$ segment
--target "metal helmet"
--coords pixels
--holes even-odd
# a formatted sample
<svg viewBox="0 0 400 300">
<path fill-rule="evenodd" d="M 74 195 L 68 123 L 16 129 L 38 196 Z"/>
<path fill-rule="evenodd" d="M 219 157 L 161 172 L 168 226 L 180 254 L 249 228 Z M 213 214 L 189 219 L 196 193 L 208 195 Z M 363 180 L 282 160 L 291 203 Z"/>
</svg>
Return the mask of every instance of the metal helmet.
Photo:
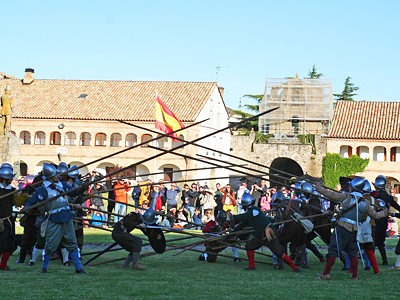
<svg viewBox="0 0 400 300">
<path fill-rule="evenodd" d="M 358 192 L 363 192 L 363 190 L 365 182 L 364 178 L 360 177 L 355 177 L 350 183 L 351 187 Z"/>
<path fill-rule="evenodd" d="M 69 169 L 67 174 L 68 174 L 69 177 L 76 179 L 78 178 L 80 173 L 79 174 L 79 170 L 77 166 L 75 165 L 73 166 Z"/>
<path fill-rule="evenodd" d="M 217 216 L 216 221 L 221 224 L 221 223 L 225 223 L 227 218 L 227 215 L 225 211 L 221 210 L 221 212 L 220 210 Z"/>
<path fill-rule="evenodd" d="M 59 174 L 60 173 L 66 173 L 68 170 L 68 166 L 65 162 L 61 162 L 58 166 L 57 169 Z"/>
<path fill-rule="evenodd" d="M 281 202 L 285 200 L 286 200 L 286 198 L 282 191 L 278 191 L 272 196 L 274 196 L 273 199 L 274 202 Z"/>
<path fill-rule="evenodd" d="M 150 208 L 146 210 L 142 216 L 144 223 L 148 225 L 155 223 L 155 218 L 156 218 L 154 209 Z"/>
<path fill-rule="evenodd" d="M 294 187 L 292 189 L 298 197 L 300 195 L 302 194 L 301 188 L 301 184 L 299 183 L 295 183 Z"/>
<path fill-rule="evenodd" d="M 370 182 L 367 180 L 364 181 L 363 193 L 371 193 L 372 191 Z"/>
<path fill-rule="evenodd" d="M 11 168 L 12 169 L 13 169 L 12 165 L 8 163 L 3 163 L 0 168 L 7 167 Z"/>
<path fill-rule="evenodd" d="M 44 163 L 43 165 L 43 169 L 42 171 L 44 180 L 45 179 L 49 179 L 57 175 L 57 170 L 53 165 L 46 163 Z"/>
<path fill-rule="evenodd" d="M 379 190 L 385 189 L 387 181 L 385 176 L 381 175 L 377 176 L 374 183 L 372 184 Z"/>
<path fill-rule="evenodd" d="M 385 180 L 386 180 L 386 176 L 382 175 L 378 175 L 375 180 L 379 178 L 381 178 Z"/>
<path fill-rule="evenodd" d="M 242 196 L 241 203 L 242 206 L 249 206 L 253 204 L 254 200 L 250 194 L 249 191 L 245 191 Z"/>
<path fill-rule="evenodd" d="M 311 183 L 307 182 L 305 182 L 301 185 L 301 189 L 302 189 L 304 193 L 306 193 L 307 196 L 313 193 L 314 189 Z"/>
<path fill-rule="evenodd" d="M 15 177 L 16 173 L 14 175 L 13 173 L 13 169 L 9 167 L 5 166 L 7 167 L 1 167 L 0 170 L 0 178 L 5 179 L 11 180 L 12 179 Z"/>
</svg>

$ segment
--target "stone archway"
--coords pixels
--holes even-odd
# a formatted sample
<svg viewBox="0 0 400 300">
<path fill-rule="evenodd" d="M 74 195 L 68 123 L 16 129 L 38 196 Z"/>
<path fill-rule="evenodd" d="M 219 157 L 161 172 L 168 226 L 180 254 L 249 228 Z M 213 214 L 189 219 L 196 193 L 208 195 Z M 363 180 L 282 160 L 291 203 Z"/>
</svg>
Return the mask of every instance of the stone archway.
<svg viewBox="0 0 400 300">
<path fill-rule="evenodd" d="M 43 164 L 46 163 L 52 164 L 56 166 L 58 165 L 53 162 L 48 160 L 44 160 L 40 161 L 35 167 L 33 176 L 38 174 L 42 171 L 43 167 Z"/>
<path fill-rule="evenodd" d="M 162 179 L 165 181 L 170 181 L 175 180 L 182 179 L 182 172 L 180 172 L 180 168 L 173 164 L 165 164 L 161 166 L 160 166 L 158 170 L 158 172 L 164 172 L 164 174 L 161 174 L 157 175 L 155 181 L 159 181 L 157 180 Z"/>
<path fill-rule="evenodd" d="M 398 195 L 400 194 L 400 182 L 397 178 L 389 176 L 387 176 L 387 187 L 391 190 L 393 189 L 395 194 Z M 389 190 L 388 192 L 390 192 Z"/>
<path fill-rule="evenodd" d="M 294 176 L 300 176 L 304 175 L 302 167 L 295 161 L 289 158 L 284 157 L 280 157 L 273 160 L 272 164 L 271 162 L 269 173 L 271 173 L 270 178 L 271 179 L 270 186 L 274 186 L 289 185 L 290 183 L 290 178 Z M 284 177 L 288 179 L 279 178 L 273 175 Z M 287 172 L 293 175 L 293 176 L 288 175 L 283 173 Z"/>
<path fill-rule="evenodd" d="M 136 166 L 136 180 L 139 181 L 145 181 L 151 177 L 148 175 L 150 172 L 148 168 L 144 165 L 140 164 L 141 165 Z"/>
<path fill-rule="evenodd" d="M 28 175 L 28 167 L 26 163 L 25 162 L 21 160 L 20 163 L 20 172 L 21 176 L 25 176 Z"/>
<path fill-rule="evenodd" d="M 70 167 L 71 167 L 75 165 L 78 167 L 82 166 L 83 164 L 84 166 L 84 163 L 79 161 L 72 161 L 68 164 L 69 166 Z M 87 166 L 84 167 L 79 169 L 79 173 L 82 175 L 87 175 L 89 172 L 89 170 Z"/>
</svg>

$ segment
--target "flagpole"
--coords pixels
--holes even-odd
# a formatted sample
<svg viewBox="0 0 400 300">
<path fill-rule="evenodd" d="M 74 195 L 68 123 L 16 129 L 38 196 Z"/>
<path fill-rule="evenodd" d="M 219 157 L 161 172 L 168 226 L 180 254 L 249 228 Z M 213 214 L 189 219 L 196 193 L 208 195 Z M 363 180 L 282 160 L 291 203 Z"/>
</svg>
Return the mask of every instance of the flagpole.
<svg viewBox="0 0 400 300">
<path fill-rule="evenodd" d="M 153 171 L 155 174 L 156 170 L 156 166 L 157 158 L 155 158 L 153 164 Z M 158 94 L 157 90 L 154 90 L 156 95 L 156 104 L 158 100 Z M 153 182 L 156 182 L 156 175 L 154 175 L 153 178 Z M 154 155 L 155 157 L 157 151 L 155 148 L 154 151 Z M 162 138 L 161 143 L 163 143 L 163 139 Z"/>
</svg>

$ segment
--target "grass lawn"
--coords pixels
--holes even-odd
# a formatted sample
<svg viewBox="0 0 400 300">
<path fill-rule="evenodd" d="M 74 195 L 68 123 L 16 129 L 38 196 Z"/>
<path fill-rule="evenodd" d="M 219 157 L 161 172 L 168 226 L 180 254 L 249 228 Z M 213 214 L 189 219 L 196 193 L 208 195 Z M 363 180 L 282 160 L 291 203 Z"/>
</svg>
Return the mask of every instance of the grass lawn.
<svg viewBox="0 0 400 300">
<path fill-rule="evenodd" d="M 376 299 L 394 299 L 399 297 L 398 286 L 400 271 L 393 271 L 384 266 L 381 276 L 373 275 L 373 271 L 364 271 L 360 261 L 359 282 L 350 281 L 350 275 L 341 270 L 342 266 L 339 262 L 332 268 L 332 281 L 316 281 L 316 276 L 323 270 L 324 264 L 318 262 L 314 256 L 310 253 L 311 268 L 295 275 L 286 265 L 284 270 L 273 270 L 271 266 L 258 264 L 256 271 L 243 271 L 248 262 L 234 263 L 231 259 L 219 257 L 215 264 L 198 261 L 198 253 L 187 251 L 178 256 L 173 256 L 176 251 L 166 253 L 141 259 L 141 263 L 149 267 L 147 271 L 121 270 L 121 262 L 85 268 L 91 276 L 75 275 L 73 267 L 63 267 L 59 260 L 51 261 L 48 274 L 41 275 L 41 263 L 32 268 L 15 264 L 16 256 L 10 257 L 10 266 L 19 270 L 12 272 L 0 272 L 0 299 L 233 299 Z M 109 233 L 97 230 L 85 229 L 85 239 L 87 243 L 105 244 L 112 243 Z M 124 250 L 103 255 L 97 262 L 127 256 Z M 396 257 L 392 251 L 389 255 L 389 262 L 393 263 Z M 396 239 L 388 239 L 389 246 L 395 245 Z M 181 235 L 169 234 L 166 239 L 176 238 Z M 268 257 L 261 257 L 256 255 L 256 259 L 269 261 Z M 240 251 L 241 257 L 246 257 L 245 252 Z M 231 255 L 230 249 L 224 254 Z M 378 262 L 382 261 L 378 253 Z"/>
</svg>

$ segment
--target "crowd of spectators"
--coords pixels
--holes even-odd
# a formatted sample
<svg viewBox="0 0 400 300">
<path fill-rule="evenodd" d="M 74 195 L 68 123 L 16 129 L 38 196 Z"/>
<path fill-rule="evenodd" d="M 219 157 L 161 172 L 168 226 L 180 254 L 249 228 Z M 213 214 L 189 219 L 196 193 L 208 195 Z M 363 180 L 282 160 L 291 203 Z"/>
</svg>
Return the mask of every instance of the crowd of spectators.
<svg viewBox="0 0 400 300">
<path fill-rule="evenodd" d="M 241 205 L 241 198 L 244 192 L 249 192 L 255 200 L 255 205 L 259 206 L 263 211 L 268 212 L 271 208 L 271 203 L 277 188 L 268 188 L 266 184 L 266 180 L 262 180 L 260 185 L 254 182 L 249 188 L 246 182 L 242 182 L 236 190 L 229 184 L 222 186 L 218 182 L 212 190 L 206 182 L 202 185 L 198 182 L 183 185 L 182 189 L 175 183 L 169 183 L 165 184 L 163 180 L 154 183 L 149 179 L 146 181 L 131 181 L 129 186 L 126 181 L 120 180 L 117 182 L 111 182 L 107 189 L 115 189 L 113 196 L 109 194 L 109 198 L 115 199 L 116 203 L 115 208 L 115 213 L 122 214 L 126 214 L 127 195 L 131 193 L 134 205 L 134 211 L 141 213 L 148 208 L 154 209 L 158 213 L 157 223 L 163 226 L 169 227 L 186 228 L 188 227 L 200 229 L 202 225 L 215 220 L 219 210 L 230 211 L 234 214 L 244 213 L 244 211 Z M 282 192 L 290 199 L 290 193 L 285 188 L 281 188 Z M 112 212 L 112 207 L 109 206 L 107 211 Z M 120 217 L 116 217 L 113 221 L 118 221 Z M 125 209 L 120 207 L 125 205 Z"/>
</svg>

